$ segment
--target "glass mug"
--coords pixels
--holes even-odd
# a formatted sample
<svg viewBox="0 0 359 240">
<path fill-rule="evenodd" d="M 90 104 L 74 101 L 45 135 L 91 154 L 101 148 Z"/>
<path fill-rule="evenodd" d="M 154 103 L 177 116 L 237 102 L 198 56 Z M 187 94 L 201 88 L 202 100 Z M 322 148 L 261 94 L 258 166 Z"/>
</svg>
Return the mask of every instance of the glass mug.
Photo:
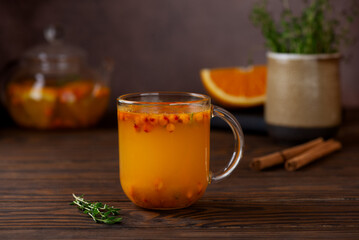
<svg viewBox="0 0 359 240">
<path fill-rule="evenodd" d="M 125 194 L 135 204 L 146 209 L 176 209 L 188 207 L 199 199 L 204 193 L 208 184 L 212 182 L 217 182 L 229 176 L 238 164 L 242 156 L 244 137 L 240 126 L 234 116 L 222 108 L 212 105 L 210 97 L 201 94 L 180 92 L 149 92 L 147 93 L 137 93 L 122 95 L 117 99 L 118 109 L 118 118 L 120 173 L 121 185 Z M 234 134 L 234 152 L 227 166 L 219 174 L 212 174 L 209 168 L 210 146 L 210 121 L 211 117 L 219 117 L 228 123 Z"/>
</svg>

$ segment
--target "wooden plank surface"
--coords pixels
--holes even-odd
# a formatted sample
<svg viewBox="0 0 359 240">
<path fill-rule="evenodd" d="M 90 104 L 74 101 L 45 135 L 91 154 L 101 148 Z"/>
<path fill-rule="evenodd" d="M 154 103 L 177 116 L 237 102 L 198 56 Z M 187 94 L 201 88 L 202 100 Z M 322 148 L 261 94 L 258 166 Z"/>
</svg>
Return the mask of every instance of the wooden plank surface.
<svg viewBox="0 0 359 240">
<path fill-rule="evenodd" d="M 287 172 L 280 166 L 259 173 L 248 168 L 249 159 L 286 147 L 265 136 L 246 134 L 245 156 L 229 179 L 209 186 L 206 193 L 197 203 L 187 209 L 168 211 L 149 211 L 134 206 L 123 194 L 118 177 L 118 153 L 116 129 L 98 129 L 75 131 L 35 131 L 16 129 L 2 129 L 0 135 L 0 239 L 116 239 L 120 237 L 126 239 L 206 238 L 207 239 L 222 238 L 305 239 L 359 239 L 359 125 L 358 110 L 349 114 L 338 136 L 344 147 L 342 151 L 324 158 L 296 172 Z M 79 194 L 84 194 L 89 200 L 105 202 L 120 208 L 124 218 L 123 223 L 109 226 L 95 223 L 88 217 L 69 204 L 72 200 L 72 192 Z M 211 166 L 213 170 L 220 169 L 231 155 L 233 145 L 231 132 L 213 130 L 211 138 Z"/>
</svg>

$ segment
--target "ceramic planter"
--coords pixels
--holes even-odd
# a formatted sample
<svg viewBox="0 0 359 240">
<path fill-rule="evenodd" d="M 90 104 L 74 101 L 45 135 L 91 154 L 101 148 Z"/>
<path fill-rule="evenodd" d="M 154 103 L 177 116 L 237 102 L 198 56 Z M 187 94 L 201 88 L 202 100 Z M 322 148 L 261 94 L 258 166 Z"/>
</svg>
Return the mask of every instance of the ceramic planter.
<svg viewBox="0 0 359 240">
<path fill-rule="evenodd" d="M 339 66 L 340 54 L 313 54 L 315 55 L 271 53 L 267 53 L 268 65 L 267 100 L 265 110 L 265 119 L 268 127 L 268 131 L 270 135 L 276 138 L 286 140 L 302 141 L 321 136 L 327 138 L 336 134 L 341 122 L 341 103 L 339 73 Z"/>
</svg>

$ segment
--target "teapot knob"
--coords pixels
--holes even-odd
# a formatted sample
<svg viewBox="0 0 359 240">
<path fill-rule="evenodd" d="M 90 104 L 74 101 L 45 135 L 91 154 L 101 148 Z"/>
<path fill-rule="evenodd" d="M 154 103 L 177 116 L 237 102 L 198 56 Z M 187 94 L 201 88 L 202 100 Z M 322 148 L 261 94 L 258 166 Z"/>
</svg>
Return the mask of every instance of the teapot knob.
<svg viewBox="0 0 359 240">
<path fill-rule="evenodd" d="M 64 32 L 63 28 L 59 26 L 55 25 L 51 25 L 44 29 L 44 37 L 48 43 L 58 43 L 62 41 L 63 40 Z"/>
</svg>

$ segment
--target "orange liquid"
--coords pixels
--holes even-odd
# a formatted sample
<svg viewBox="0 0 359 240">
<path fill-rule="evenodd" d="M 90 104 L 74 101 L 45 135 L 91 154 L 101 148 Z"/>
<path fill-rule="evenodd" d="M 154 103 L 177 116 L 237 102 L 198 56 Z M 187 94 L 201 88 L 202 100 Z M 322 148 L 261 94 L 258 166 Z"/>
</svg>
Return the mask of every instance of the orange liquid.
<svg viewBox="0 0 359 240">
<path fill-rule="evenodd" d="M 197 112 L 174 114 L 160 113 L 152 114 L 122 111 L 119 106 L 118 117 L 119 137 L 120 177 L 122 187 L 125 193 L 132 202 L 141 207 L 153 209 L 166 209 L 181 208 L 189 206 L 201 197 L 204 193 L 209 181 L 209 174 L 210 112 L 209 110 Z"/>
<path fill-rule="evenodd" d="M 93 82 L 84 80 L 68 83 L 61 86 L 52 85 L 35 88 L 35 80 L 28 79 L 22 82 L 10 83 L 7 88 L 7 94 L 10 114 L 17 123 L 22 126 L 42 129 L 86 127 L 96 124 L 104 113 L 107 107 L 109 96 L 109 89 L 101 85 L 97 85 Z"/>
</svg>

